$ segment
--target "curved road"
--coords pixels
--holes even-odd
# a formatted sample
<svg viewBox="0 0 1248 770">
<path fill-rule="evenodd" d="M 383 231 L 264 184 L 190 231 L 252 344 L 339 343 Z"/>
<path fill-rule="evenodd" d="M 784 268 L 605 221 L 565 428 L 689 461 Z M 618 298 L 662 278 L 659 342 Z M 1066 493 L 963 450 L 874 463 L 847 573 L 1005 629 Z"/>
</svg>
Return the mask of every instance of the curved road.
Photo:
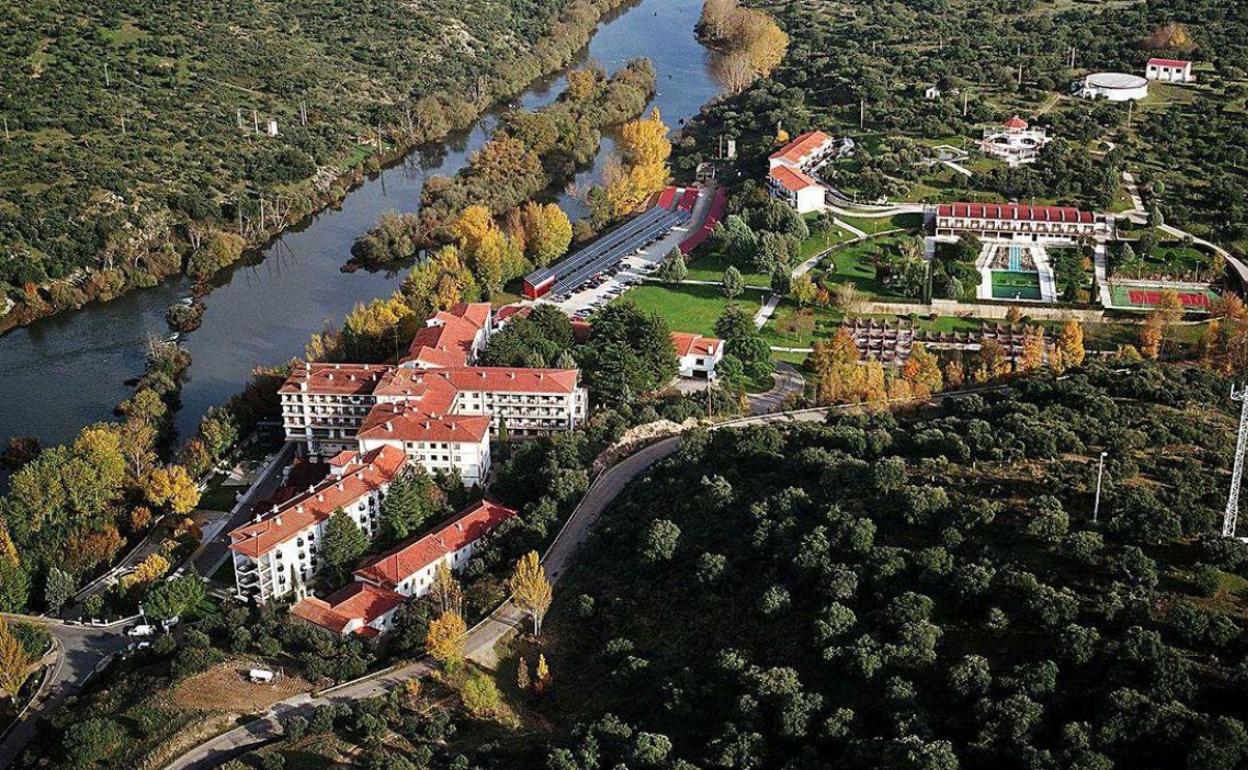
<svg viewBox="0 0 1248 770">
<path fill-rule="evenodd" d="M 265 715 L 197 746 L 166 766 L 163 770 L 207 770 L 280 736 L 282 717 L 294 713 L 306 714 L 318 706 L 380 695 L 410 678 L 427 676 L 435 666 L 423 659 L 414 663 L 387 670 L 323 691 L 318 696 L 305 693 L 273 705 Z M 565 572 L 596 521 L 628 484 L 680 448 L 681 435 L 676 435 L 647 446 L 624 458 L 598 476 L 545 553 L 543 565 L 552 583 L 556 583 Z M 527 615 L 509 600 L 469 631 L 465 641 L 466 653 L 473 659 L 490 659 L 495 644 L 513 630 L 526 624 Z M 716 429 L 773 423 L 822 422 L 830 412 L 859 408 L 851 405 L 798 410 L 738 418 L 711 426 Z M 929 403 L 934 404 L 945 399 L 1007 388 L 1008 384 L 979 387 L 935 396 Z"/>
</svg>

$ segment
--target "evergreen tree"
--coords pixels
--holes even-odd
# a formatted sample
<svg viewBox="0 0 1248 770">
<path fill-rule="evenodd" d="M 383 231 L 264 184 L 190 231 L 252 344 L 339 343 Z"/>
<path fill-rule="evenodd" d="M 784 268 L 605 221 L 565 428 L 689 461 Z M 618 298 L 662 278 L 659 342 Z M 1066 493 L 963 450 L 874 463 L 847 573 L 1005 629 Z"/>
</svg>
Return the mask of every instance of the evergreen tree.
<svg viewBox="0 0 1248 770">
<path fill-rule="evenodd" d="M 391 485 L 381 506 L 381 519 L 383 535 L 389 541 L 401 540 L 417 533 L 424 524 L 441 511 L 442 496 L 433 481 L 423 469 L 409 466 Z"/>
<path fill-rule="evenodd" d="M 336 583 L 344 580 L 350 567 L 368 548 L 368 538 L 351 517 L 339 507 L 331 516 L 326 526 L 321 549 L 321 556 L 325 563 L 329 574 Z"/>
<path fill-rule="evenodd" d="M 734 266 L 730 266 L 725 271 L 722 278 L 722 289 L 725 296 L 731 300 L 742 294 L 744 290 L 744 282 L 740 271 Z"/>
</svg>

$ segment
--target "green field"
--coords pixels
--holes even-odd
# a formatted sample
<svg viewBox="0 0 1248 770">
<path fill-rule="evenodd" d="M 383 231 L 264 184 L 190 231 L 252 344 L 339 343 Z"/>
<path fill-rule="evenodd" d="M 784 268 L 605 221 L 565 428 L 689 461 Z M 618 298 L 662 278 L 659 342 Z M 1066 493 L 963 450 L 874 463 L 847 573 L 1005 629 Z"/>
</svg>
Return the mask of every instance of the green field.
<svg viewBox="0 0 1248 770">
<path fill-rule="evenodd" d="M 1039 300 L 1041 296 L 1039 274 L 1035 272 L 993 270 L 992 275 L 992 293 L 994 298 L 1001 299 L 1017 299 Z"/>
<path fill-rule="evenodd" d="M 730 302 L 718 286 L 694 285 L 651 285 L 638 286 L 625 293 L 624 297 L 635 302 L 642 309 L 656 312 L 665 319 L 672 330 L 709 335 L 713 335 L 715 323 Z M 748 290 L 734 300 L 736 304 L 741 305 L 752 315 L 760 308 L 764 292 Z"/>
<path fill-rule="evenodd" d="M 1154 307 L 1158 294 L 1166 290 L 1165 286 L 1133 286 L 1114 284 L 1111 287 L 1111 294 L 1115 306 L 1145 309 Z M 1185 309 L 1194 312 L 1207 312 L 1210 306 L 1219 296 L 1217 292 L 1211 289 L 1202 290 L 1176 290 L 1181 299 L 1186 299 L 1183 304 Z"/>
<path fill-rule="evenodd" d="M 898 214 L 888 217 L 837 217 L 842 221 L 869 234 L 873 234 L 896 229 L 909 229 L 921 227 L 923 220 L 923 215 L 918 213 L 907 213 L 905 214 Z"/>
</svg>

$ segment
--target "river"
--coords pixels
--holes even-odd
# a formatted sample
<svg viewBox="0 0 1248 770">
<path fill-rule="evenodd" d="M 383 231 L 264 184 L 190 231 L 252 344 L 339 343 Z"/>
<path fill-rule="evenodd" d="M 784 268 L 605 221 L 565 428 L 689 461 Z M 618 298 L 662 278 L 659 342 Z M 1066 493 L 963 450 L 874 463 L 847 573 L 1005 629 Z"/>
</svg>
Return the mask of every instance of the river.
<svg viewBox="0 0 1248 770">
<path fill-rule="evenodd" d="M 334 208 L 322 212 L 273 241 L 258 264 L 230 269 L 207 298 L 202 327 L 181 339 L 193 359 L 174 424 L 181 438 L 192 434 L 205 411 L 239 391 L 257 365 L 278 364 L 301 354 L 310 334 L 326 326 L 336 327 L 355 304 L 391 294 L 402 277 L 361 271 L 349 275 L 340 272 L 353 242 L 387 210 L 416 211 L 424 181 L 431 176 L 455 174 L 485 141 L 500 112 L 495 110 L 436 148 L 413 152 L 400 164 L 371 177 Z M 125 381 L 142 373 L 146 339 L 170 334 L 163 318 L 167 307 L 190 293 L 191 283 L 184 278 L 46 319 L 0 337 L 0 442 L 19 435 L 36 436 L 46 446 L 70 439 L 85 424 L 110 418 L 114 405 L 130 393 Z M 694 31 L 702 0 L 643 0 L 606 18 L 576 62 L 598 60 L 612 72 L 632 57 L 649 57 L 657 71 L 657 92 L 653 101 L 673 128 L 722 91 L 712 72 L 713 54 L 696 42 Z M 560 93 L 565 82 L 561 73 L 533 84 L 516 100 L 530 110 L 548 103 Z M 607 136 L 593 167 L 576 175 L 583 186 L 597 178 L 614 143 Z M 572 216 L 579 213 L 580 203 L 565 194 L 559 202 Z"/>
</svg>

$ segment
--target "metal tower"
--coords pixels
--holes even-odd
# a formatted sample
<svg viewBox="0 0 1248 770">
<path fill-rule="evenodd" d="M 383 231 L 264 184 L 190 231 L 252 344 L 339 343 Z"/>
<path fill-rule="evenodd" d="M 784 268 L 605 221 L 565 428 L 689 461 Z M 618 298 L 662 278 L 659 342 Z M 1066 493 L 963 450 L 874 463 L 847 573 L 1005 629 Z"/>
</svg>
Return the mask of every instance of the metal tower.
<svg viewBox="0 0 1248 770">
<path fill-rule="evenodd" d="M 1232 384 L 1231 399 L 1242 403 L 1230 489 L 1224 519 L 1222 535 L 1228 537 L 1235 537 L 1239 505 L 1239 501 L 1245 455 L 1248 444 L 1248 387 L 1237 390 Z"/>
</svg>

